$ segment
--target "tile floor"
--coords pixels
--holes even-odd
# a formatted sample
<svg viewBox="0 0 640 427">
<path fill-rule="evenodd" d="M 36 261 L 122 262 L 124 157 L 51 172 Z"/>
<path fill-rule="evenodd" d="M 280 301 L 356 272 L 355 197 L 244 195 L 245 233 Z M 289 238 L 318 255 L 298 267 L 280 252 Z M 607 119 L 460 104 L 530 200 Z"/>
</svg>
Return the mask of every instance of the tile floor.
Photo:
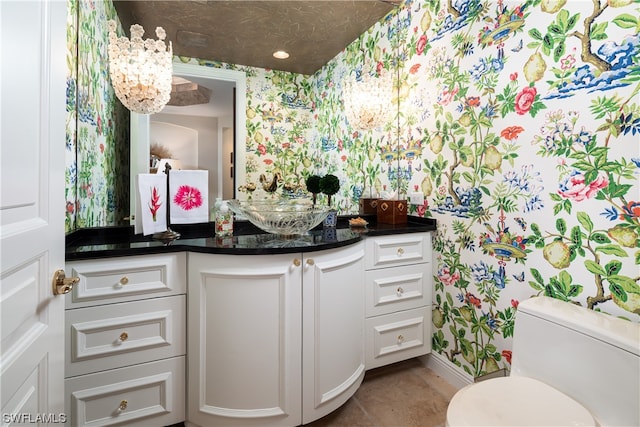
<svg viewBox="0 0 640 427">
<path fill-rule="evenodd" d="M 457 389 L 426 367 L 417 359 L 410 360 L 367 371 L 363 383 L 353 397 L 340 408 L 328 415 L 304 427 L 444 427 L 447 405 Z"/>
</svg>

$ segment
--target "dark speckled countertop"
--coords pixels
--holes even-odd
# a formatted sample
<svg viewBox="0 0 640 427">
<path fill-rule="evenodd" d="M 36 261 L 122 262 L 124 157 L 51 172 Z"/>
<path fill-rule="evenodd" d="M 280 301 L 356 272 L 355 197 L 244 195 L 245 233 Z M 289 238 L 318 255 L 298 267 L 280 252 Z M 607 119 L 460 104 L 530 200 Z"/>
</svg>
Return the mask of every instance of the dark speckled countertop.
<svg viewBox="0 0 640 427">
<path fill-rule="evenodd" d="M 66 237 L 66 260 L 70 261 L 122 256 L 140 255 L 188 251 L 192 252 L 249 255 L 274 254 L 308 252 L 335 248 L 353 244 L 365 237 L 431 231 L 435 230 L 436 224 L 434 219 L 409 216 L 407 224 L 378 224 L 375 216 L 360 215 L 370 223 L 366 229 L 351 229 L 348 224 L 348 220 L 356 216 L 340 216 L 336 229 L 324 229 L 320 226 L 310 231 L 307 235 L 286 237 L 263 232 L 246 221 L 236 221 L 234 225 L 234 235 L 227 238 L 218 238 L 214 236 L 212 223 L 181 225 L 172 225 L 172 229 L 180 233 L 181 237 L 168 244 L 155 240 L 151 236 L 135 235 L 132 227 L 126 226 L 120 227 L 86 228 L 69 233 Z"/>
</svg>

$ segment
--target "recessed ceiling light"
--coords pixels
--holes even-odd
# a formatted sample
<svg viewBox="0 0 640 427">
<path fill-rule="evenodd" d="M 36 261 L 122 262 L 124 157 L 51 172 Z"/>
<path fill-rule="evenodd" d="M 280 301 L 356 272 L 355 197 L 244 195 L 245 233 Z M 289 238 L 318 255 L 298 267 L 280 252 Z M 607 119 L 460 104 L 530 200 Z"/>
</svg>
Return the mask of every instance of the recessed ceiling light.
<svg viewBox="0 0 640 427">
<path fill-rule="evenodd" d="M 273 53 L 273 57 L 277 58 L 278 59 L 286 59 L 289 57 L 289 53 L 285 51 L 280 50 Z"/>
</svg>

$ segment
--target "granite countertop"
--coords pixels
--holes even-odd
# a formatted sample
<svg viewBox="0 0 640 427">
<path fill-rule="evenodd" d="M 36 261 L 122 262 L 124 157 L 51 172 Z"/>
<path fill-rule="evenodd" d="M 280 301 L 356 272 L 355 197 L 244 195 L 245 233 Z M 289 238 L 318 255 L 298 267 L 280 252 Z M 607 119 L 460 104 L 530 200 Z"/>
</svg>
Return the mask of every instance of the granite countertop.
<svg viewBox="0 0 640 427">
<path fill-rule="evenodd" d="M 349 228 L 348 220 L 356 216 L 340 216 L 336 228 L 323 229 L 321 225 L 310 231 L 307 235 L 287 237 L 266 233 L 246 221 L 236 221 L 234 225 L 234 235 L 226 238 L 215 237 L 213 223 L 182 225 L 172 225 L 171 229 L 181 234 L 180 238 L 166 244 L 151 237 L 135 234 L 131 226 L 80 229 L 66 235 L 66 260 L 70 261 L 114 257 L 188 251 L 193 252 L 244 255 L 255 255 L 309 252 L 335 248 L 352 244 L 368 236 L 376 236 L 431 231 L 435 230 L 435 219 L 409 216 L 407 224 L 382 224 L 376 222 L 376 215 L 359 215 L 370 223 L 365 229 Z"/>
</svg>

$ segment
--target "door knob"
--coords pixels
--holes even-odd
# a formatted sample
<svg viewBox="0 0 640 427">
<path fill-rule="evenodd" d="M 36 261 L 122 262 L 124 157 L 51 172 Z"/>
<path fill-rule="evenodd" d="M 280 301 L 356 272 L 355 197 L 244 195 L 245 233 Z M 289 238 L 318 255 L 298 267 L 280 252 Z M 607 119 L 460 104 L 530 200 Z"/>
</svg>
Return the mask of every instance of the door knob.
<svg viewBox="0 0 640 427">
<path fill-rule="evenodd" d="M 59 270 L 55 271 L 52 282 L 53 294 L 56 295 L 61 295 L 69 293 L 73 288 L 73 286 L 79 282 L 79 277 L 66 278 L 64 270 Z"/>
</svg>

